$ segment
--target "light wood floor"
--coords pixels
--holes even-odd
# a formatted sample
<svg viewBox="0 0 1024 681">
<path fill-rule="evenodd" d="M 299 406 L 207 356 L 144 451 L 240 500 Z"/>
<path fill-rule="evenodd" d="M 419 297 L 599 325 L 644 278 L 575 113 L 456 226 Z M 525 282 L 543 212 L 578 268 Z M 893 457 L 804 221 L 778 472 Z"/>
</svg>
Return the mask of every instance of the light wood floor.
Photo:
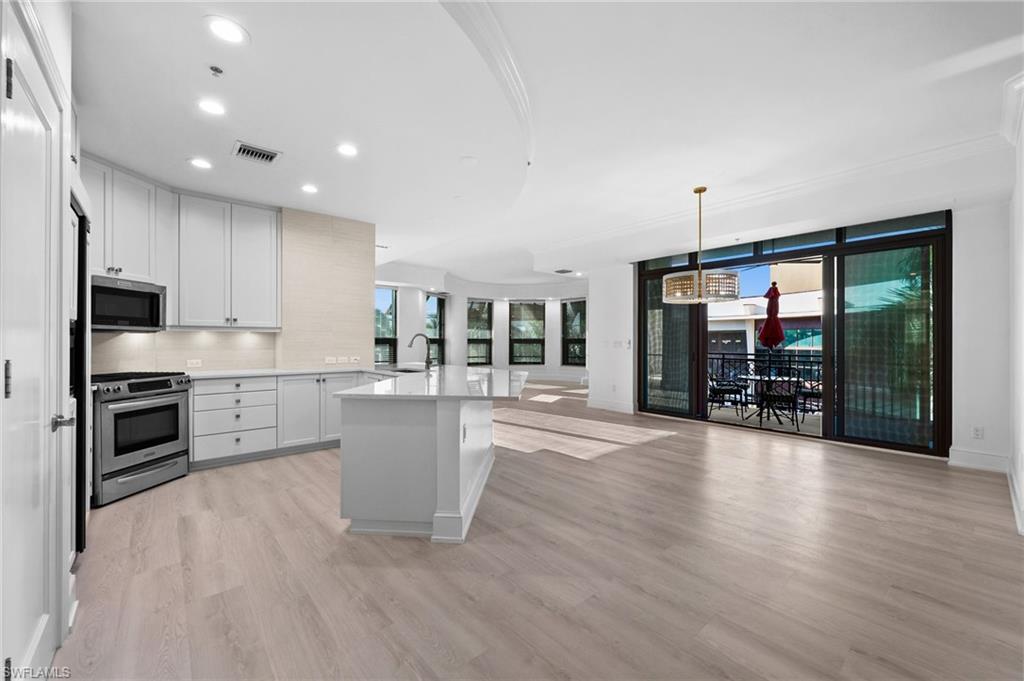
<svg viewBox="0 0 1024 681">
<path fill-rule="evenodd" d="M 949 469 L 943 463 L 853 449 L 823 442 L 726 427 L 587 410 L 578 394 L 555 402 L 523 401 L 515 407 L 537 413 L 538 420 L 508 417 L 516 429 L 558 426 L 544 414 L 593 420 L 592 429 L 568 428 L 562 434 L 615 446 L 590 460 L 543 449 L 525 452 L 501 449 L 465 546 L 434 545 L 422 540 L 348 535 L 338 514 L 339 466 L 337 449 L 200 472 L 94 512 L 77 580 L 81 600 L 74 632 L 55 658 L 78 678 L 203 678 L 898 679 L 1021 679 L 1024 627 L 1024 540 L 1015 533 L 1006 480 L 998 475 Z M 529 451 L 529 437 L 517 429 L 516 439 Z"/>
</svg>

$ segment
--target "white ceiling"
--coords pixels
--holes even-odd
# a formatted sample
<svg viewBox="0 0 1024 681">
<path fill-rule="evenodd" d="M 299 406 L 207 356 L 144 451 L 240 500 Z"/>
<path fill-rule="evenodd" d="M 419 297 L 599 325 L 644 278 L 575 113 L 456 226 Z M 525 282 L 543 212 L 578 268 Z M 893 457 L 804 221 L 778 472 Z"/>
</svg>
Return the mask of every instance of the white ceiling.
<svg viewBox="0 0 1024 681">
<path fill-rule="evenodd" d="M 510 283 L 548 281 L 555 266 L 581 269 L 681 250 L 692 242 L 693 184 L 707 184 L 709 210 L 812 181 L 990 136 L 999 131 L 1003 82 L 1023 69 L 1024 6 L 1019 3 L 937 3 L 885 4 L 492 3 L 530 100 L 533 164 L 527 169 L 528 140 L 501 87 L 474 45 L 440 4 L 223 3 L 217 4 L 88 3 L 75 6 L 74 82 L 85 149 L 179 187 L 368 220 L 378 225 L 379 258 L 439 268 L 471 280 Z M 798 220 L 792 215 L 747 212 L 747 218 L 706 224 L 711 241 L 738 238 Z M 246 27 L 254 40 L 241 48 L 217 43 L 202 23 L 206 14 L 230 15 Z M 236 137 L 285 152 L 278 164 L 267 169 L 228 158 Z M 225 118 L 212 119 L 195 110 L 198 97 L 216 95 L 229 107 Z M 344 139 L 360 145 L 360 157 L 346 161 L 333 150 Z M 216 168 L 201 174 L 184 162 L 194 154 L 209 157 Z M 298 190 L 306 181 L 320 185 L 320 193 L 309 197 Z M 206 70 L 213 63 L 226 73 L 215 81 Z M 859 213 L 844 205 L 831 218 Z M 480 159 L 474 167 L 459 161 L 466 154 Z M 855 199 L 870 212 L 870 196 Z"/>
</svg>

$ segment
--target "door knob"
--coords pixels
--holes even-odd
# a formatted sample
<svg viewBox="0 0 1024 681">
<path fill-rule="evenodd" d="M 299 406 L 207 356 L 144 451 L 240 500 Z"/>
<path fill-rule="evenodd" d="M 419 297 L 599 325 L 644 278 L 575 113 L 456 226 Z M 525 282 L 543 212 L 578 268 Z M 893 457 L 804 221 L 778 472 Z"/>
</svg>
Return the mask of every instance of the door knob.
<svg viewBox="0 0 1024 681">
<path fill-rule="evenodd" d="M 62 414 L 52 416 L 51 421 L 51 431 L 55 432 L 60 428 L 74 426 L 76 423 L 76 417 L 71 417 L 65 418 Z"/>
</svg>

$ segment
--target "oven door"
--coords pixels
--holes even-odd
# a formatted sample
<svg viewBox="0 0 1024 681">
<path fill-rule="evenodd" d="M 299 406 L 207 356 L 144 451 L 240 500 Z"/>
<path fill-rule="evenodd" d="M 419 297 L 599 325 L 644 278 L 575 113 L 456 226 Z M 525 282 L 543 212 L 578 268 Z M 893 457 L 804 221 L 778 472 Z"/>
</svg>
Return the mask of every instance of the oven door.
<svg viewBox="0 0 1024 681">
<path fill-rule="evenodd" d="M 105 474 L 164 456 L 188 450 L 188 426 L 187 391 L 152 397 L 100 403 L 98 419 L 101 471 Z"/>
</svg>

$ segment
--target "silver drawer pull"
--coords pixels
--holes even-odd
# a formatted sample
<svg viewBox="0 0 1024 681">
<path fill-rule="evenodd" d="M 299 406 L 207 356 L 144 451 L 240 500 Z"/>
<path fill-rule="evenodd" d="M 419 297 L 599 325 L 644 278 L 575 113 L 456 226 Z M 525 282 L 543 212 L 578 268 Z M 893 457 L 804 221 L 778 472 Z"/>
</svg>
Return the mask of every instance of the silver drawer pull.
<svg viewBox="0 0 1024 681">
<path fill-rule="evenodd" d="M 178 460 L 170 461 L 150 469 L 146 470 L 116 479 L 116 484 L 123 484 L 131 481 L 166 469 L 174 466 L 178 464 Z"/>
<path fill-rule="evenodd" d="M 235 404 L 239 404 L 241 403 L 241 399 L 240 398 L 236 398 L 235 400 Z"/>
<path fill-rule="evenodd" d="M 235 415 L 235 419 L 240 419 L 241 415 L 240 413 L 236 413 Z"/>
<path fill-rule="evenodd" d="M 241 384 L 239 383 L 235 383 L 235 388 L 237 389 L 241 387 Z"/>
<path fill-rule="evenodd" d="M 235 437 L 235 442 L 236 444 L 240 443 L 241 439 L 240 437 Z"/>
</svg>

